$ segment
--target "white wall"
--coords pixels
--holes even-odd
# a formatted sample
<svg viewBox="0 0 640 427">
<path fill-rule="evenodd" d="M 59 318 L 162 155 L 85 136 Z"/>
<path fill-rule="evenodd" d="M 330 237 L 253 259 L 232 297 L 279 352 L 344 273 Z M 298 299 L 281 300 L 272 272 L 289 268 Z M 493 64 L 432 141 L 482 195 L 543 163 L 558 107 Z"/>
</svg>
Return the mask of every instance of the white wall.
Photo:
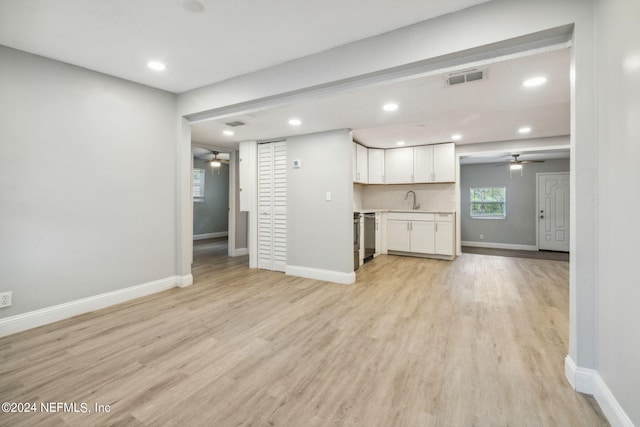
<svg viewBox="0 0 640 427">
<path fill-rule="evenodd" d="M 353 206 L 352 161 L 352 142 L 349 130 L 338 130 L 328 132 L 287 138 L 287 156 L 288 162 L 287 187 L 287 264 L 292 266 L 351 274 L 353 270 L 352 218 Z M 298 169 L 291 168 L 293 159 L 301 160 L 302 167 Z M 331 201 L 326 200 L 326 192 L 331 192 Z"/>
<path fill-rule="evenodd" d="M 640 324 L 640 281 L 637 269 L 640 237 L 638 218 L 640 211 L 640 169 L 637 164 L 640 154 L 640 3 L 636 0 L 598 0 L 597 4 L 597 50 L 599 106 L 598 111 L 598 154 L 600 163 L 598 169 L 599 208 L 598 241 L 599 246 L 597 303 L 598 371 L 634 424 L 640 427 L 640 336 L 637 329 Z"/>
<path fill-rule="evenodd" d="M 73 66 L 0 46 L 0 291 L 13 291 L 13 307 L 0 310 L 2 318 L 176 275 L 176 170 L 175 151 L 176 129 L 176 100 L 174 95 Z"/>
</svg>

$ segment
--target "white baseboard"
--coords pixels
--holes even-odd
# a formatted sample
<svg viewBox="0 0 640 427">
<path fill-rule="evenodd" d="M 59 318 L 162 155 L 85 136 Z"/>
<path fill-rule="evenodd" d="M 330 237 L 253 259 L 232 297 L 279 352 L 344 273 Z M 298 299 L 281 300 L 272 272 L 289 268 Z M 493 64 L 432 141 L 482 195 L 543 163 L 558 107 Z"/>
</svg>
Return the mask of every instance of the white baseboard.
<svg viewBox="0 0 640 427">
<path fill-rule="evenodd" d="M 41 326 L 78 315 L 107 307 L 141 297 L 176 287 L 180 283 L 186 283 L 191 275 L 181 277 L 174 276 L 130 287 L 93 296 L 45 308 L 5 318 L 0 319 L 0 336 L 4 336 Z"/>
<path fill-rule="evenodd" d="M 634 427 L 633 423 L 604 381 L 597 371 L 592 369 L 578 367 L 568 354 L 565 359 L 565 375 L 574 390 L 586 394 L 593 395 L 611 425 L 615 427 Z"/>
<path fill-rule="evenodd" d="M 290 275 L 307 278 L 331 282 L 341 284 L 351 284 L 355 282 L 355 272 L 347 273 L 313 268 L 287 265 L 285 270 L 285 274 Z"/>
<path fill-rule="evenodd" d="M 192 274 L 188 274 L 190 275 L 180 276 L 176 276 L 176 286 L 181 288 L 189 286 L 193 284 L 193 278 Z"/>
<path fill-rule="evenodd" d="M 475 247 L 497 249 L 524 250 L 531 251 L 538 251 L 538 247 L 535 245 L 526 245 L 514 244 L 498 243 L 486 242 L 466 241 L 462 241 L 461 244 L 463 246 Z"/>
<path fill-rule="evenodd" d="M 238 256 L 242 256 L 250 254 L 249 253 L 248 248 L 237 248 L 239 249 L 232 250 L 232 252 L 230 256 L 234 257 Z"/>
<path fill-rule="evenodd" d="M 573 389 L 581 393 L 592 395 L 594 395 L 594 388 L 593 379 L 595 370 L 586 368 L 578 367 L 568 354 L 565 358 L 565 375 Z"/>
<path fill-rule="evenodd" d="M 194 241 L 199 240 L 203 240 L 212 238 L 223 237 L 228 236 L 228 231 L 221 231 L 223 232 L 219 232 L 209 233 L 203 234 L 193 235 L 193 239 Z"/>
</svg>

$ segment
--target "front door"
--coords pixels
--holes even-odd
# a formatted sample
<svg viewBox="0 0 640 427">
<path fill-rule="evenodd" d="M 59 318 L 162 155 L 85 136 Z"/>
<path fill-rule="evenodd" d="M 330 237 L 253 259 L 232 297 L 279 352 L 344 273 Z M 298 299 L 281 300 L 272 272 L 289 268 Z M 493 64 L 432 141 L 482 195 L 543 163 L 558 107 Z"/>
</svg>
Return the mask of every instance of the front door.
<svg viewBox="0 0 640 427">
<path fill-rule="evenodd" d="M 569 173 L 564 173 L 543 173 L 537 174 L 538 199 L 537 204 L 538 230 L 539 250 L 547 250 L 569 252 Z"/>
</svg>

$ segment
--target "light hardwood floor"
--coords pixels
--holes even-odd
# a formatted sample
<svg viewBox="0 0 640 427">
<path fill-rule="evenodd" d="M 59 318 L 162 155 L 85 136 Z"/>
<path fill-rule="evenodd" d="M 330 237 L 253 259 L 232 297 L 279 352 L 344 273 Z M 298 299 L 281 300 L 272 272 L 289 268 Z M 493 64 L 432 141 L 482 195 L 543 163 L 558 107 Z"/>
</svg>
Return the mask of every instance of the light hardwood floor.
<svg viewBox="0 0 640 427">
<path fill-rule="evenodd" d="M 563 360 L 567 350 L 568 318 L 568 263 L 563 262 L 464 254 L 454 262 L 382 255 L 358 270 L 357 283 L 348 287 L 246 268 L 247 258 L 227 258 L 221 241 L 202 241 L 195 247 L 194 286 L 168 291 L 0 339 L 0 400 L 20 402 L 86 402 L 112 405 L 110 413 L 0 414 L 0 425 L 68 425 L 351 426 L 596 426 L 607 425 L 594 400 L 572 391 L 563 374 Z"/>
</svg>

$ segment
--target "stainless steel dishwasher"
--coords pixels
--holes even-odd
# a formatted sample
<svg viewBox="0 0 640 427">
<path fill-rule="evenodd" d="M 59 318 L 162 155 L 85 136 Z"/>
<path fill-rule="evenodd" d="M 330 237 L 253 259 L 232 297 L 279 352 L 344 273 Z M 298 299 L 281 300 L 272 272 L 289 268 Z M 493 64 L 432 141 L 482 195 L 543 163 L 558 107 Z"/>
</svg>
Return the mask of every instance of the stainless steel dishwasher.
<svg viewBox="0 0 640 427">
<path fill-rule="evenodd" d="M 376 238 L 376 222 L 375 213 L 366 213 L 362 216 L 364 216 L 364 262 L 372 260 L 374 256 L 376 248 L 375 246 Z"/>
</svg>

